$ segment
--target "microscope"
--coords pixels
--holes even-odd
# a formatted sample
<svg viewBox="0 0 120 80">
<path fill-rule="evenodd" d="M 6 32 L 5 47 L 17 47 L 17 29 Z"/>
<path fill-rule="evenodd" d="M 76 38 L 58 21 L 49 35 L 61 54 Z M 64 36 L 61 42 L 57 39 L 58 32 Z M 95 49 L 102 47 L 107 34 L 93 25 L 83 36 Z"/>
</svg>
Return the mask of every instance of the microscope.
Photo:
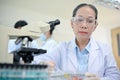
<svg viewBox="0 0 120 80">
<path fill-rule="evenodd" d="M 39 38 L 40 34 L 50 30 L 50 27 L 56 27 L 54 26 L 60 23 L 59 19 L 54 21 L 46 22 L 39 22 L 34 24 L 30 24 L 26 26 L 19 30 L 20 29 L 9 28 L 11 27 L 0 26 L 0 58 L 0 80 L 32 80 L 49 80 L 50 76 L 50 74 L 49 65 L 47 64 L 27 64 L 30 63 L 32 61 L 34 56 L 38 54 L 39 55 L 47 52 L 45 51 L 47 50 L 33 48 L 26 46 L 30 42 L 32 42 L 32 40 Z M 14 51 L 13 51 L 12 55 L 11 53 L 8 53 L 8 43 L 9 39 L 16 39 L 15 45 L 16 44 L 21 44 L 20 48 Z M 22 58 L 25 64 L 20 64 L 19 62 L 21 58 Z"/>
<path fill-rule="evenodd" d="M 45 22 L 39 21 L 41 22 L 26 25 L 26 26 L 21 29 L 21 30 L 8 27 L 2 26 L 0 26 L 1 30 L 0 28 L 0 53 L 1 58 L 0 59 L 0 63 L 16 63 L 18 64 L 20 60 L 21 57 L 25 64 L 26 63 L 31 63 L 32 59 L 33 61 L 34 55 L 39 54 L 37 55 L 45 53 L 48 51 L 41 49 L 31 48 L 24 45 L 28 45 L 28 43 L 33 41 L 35 39 L 39 38 L 40 34 L 45 32 L 51 29 L 49 28 L 52 27 L 54 28 L 56 25 L 60 24 L 60 22 L 57 18 L 55 21 Z M 20 48 L 17 50 L 13 51 L 13 54 L 8 53 L 8 43 L 9 39 L 17 39 L 15 43 L 16 44 L 22 43 Z"/>
<path fill-rule="evenodd" d="M 23 63 L 31 63 L 33 61 L 34 57 L 34 55 L 38 55 L 46 53 L 47 51 L 42 49 L 32 48 L 28 45 L 34 40 L 30 37 L 28 36 L 21 36 L 20 38 L 19 36 L 15 42 L 16 45 L 21 44 L 20 48 L 12 52 L 14 56 L 13 57 L 13 63 L 15 64 L 19 64 L 20 63 L 20 59 L 23 59 L 21 60 L 25 62 Z"/>
</svg>

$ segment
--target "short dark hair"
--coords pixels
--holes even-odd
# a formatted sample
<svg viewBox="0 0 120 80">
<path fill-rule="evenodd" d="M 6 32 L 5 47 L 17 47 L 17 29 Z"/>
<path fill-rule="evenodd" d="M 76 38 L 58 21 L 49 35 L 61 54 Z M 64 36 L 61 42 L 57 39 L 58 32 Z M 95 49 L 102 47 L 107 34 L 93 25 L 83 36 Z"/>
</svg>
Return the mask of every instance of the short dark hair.
<svg viewBox="0 0 120 80">
<path fill-rule="evenodd" d="M 85 3 L 81 3 L 83 4 L 79 4 L 73 11 L 73 13 L 72 17 L 75 17 L 76 13 L 77 12 L 79 8 L 86 6 L 88 6 L 92 9 L 94 10 L 95 14 L 95 19 L 97 19 L 98 14 L 98 10 L 97 9 L 94 5 Z"/>
<path fill-rule="evenodd" d="M 14 26 L 14 28 L 17 28 L 22 27 L 28 24 L 25 20 L 20 20 L 16 22 Z"/>
</svg>

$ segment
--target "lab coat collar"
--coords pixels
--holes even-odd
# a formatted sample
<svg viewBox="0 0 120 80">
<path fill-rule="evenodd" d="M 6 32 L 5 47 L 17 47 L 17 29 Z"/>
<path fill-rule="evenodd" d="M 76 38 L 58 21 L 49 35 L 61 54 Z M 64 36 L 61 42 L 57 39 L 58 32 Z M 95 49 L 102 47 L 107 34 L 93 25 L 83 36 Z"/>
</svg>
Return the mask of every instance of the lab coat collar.
<svg viewBox="0 0 120 80">
<path fill-rule="evenodd" d="M 93 64 L 95 60 L 97 57 L 97 53 L 96 52 L 99 47 L 98 46 L 96 42 L 92 37 L 90 40 L 91 48 L 90 46 L 89 57 L 88 68 L 88 72 L 93 66 Z M 68 51 L 68 57 L 69 57 L 71 62 L 75 69 L 79 66 L 76 65 L 78 64 L 76 54 L 76 48 L 75 43 L 75 39 L 71 40 L 69 43 L 71 44 L 68 45 L 68 49 L 69 53 Z M 73 52 L 74 52 L 74 53 L 73 54 Z"/>
</svg>

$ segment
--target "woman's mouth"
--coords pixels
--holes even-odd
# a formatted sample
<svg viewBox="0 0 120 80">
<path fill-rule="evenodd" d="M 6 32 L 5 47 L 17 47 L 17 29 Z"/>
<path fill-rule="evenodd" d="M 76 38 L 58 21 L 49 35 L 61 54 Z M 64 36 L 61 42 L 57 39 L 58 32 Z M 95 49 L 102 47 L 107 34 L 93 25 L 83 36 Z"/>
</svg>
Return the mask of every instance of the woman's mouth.
<svg viewBox="0 0 120 80">
<path fill-rule="evenodd" d="M 88 34 L 88 32 L 83 31 L 79 31 L 80 34 Z"/>
</svg>

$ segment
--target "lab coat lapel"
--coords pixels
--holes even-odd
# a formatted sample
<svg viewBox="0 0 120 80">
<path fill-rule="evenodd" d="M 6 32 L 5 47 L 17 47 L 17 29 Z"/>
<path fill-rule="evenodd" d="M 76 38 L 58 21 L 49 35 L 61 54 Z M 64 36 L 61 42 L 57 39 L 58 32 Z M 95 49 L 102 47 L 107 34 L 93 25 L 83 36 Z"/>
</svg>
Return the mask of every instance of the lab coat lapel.
<svg viewBox="0 0 120 80">
<path fill-rule="evenodd" d="M 93 63 L 95 63 L 98 57 L 98 53 L 97 55 L 98 52 L 97 51 L 98 47 L 95 41 L 92 40 L 91 45 L 89 56 L 88 68 L 88 72 L 89 70 L 91 72 L 94 68 L 95 70 L 95 66 L 92 65 L 96 65 Z"/>
<path fill-rule="evenodd" d="M 70 44 L 68 48 L 68 59 L 69 59 L 68 61 L 69 61 L 69 65 L 71 65 L 71 68 L 76 69 L 77 68 L 77 64 L 79 64 L 77 63 L 77 58 L 76 58 L 76 50 L 75 50 L 75 47 L 73 46 L 73 44 Z M 72 65 L 71 64 L 72 64 Z"/>
</svg>

